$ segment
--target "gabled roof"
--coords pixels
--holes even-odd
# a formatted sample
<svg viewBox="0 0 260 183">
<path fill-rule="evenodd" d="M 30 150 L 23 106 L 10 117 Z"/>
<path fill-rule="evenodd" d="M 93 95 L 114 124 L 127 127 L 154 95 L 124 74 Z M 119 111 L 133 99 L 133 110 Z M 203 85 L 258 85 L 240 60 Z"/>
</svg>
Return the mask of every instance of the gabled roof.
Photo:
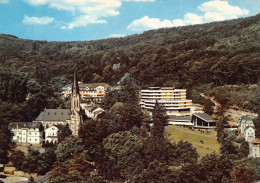
<svg viewBox="0 0 260 183">
<path fill-rule="evenodd" d="M 39 116 L 34 120 L 36 121 L 65 121 L 70 119 L 70 115 L 71 115 L 70 109 L 45 109 L 45 110 L 41 112 Z"/>
<path fill-rule="evenodd" d="M 254 124 L 252 119 L 250 117 L 246 116 L 242 116 L 241 119 L 241 123 L 252 124 Z"/>
<path fill-rule="evenodd" d="M 194 113 L 193 115 L 207 122 L 213 122 L 216 120 L 214 118 L 206 113 Z"/>
<path fill-rule="evenodd" d="M 39 128 L 43 125 L 39 122 L 13 122 L 9 123 L 9 128 Z"/>
</svg>

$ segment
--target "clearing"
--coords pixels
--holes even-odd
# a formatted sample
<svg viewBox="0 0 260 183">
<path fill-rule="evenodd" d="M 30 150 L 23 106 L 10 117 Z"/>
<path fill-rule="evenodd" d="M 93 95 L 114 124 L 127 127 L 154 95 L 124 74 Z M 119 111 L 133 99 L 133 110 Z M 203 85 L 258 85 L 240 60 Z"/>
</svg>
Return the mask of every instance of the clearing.
<svg viewBox="0 0 260 183">
<path fill-rule="evenodd" d="M 175 141 L 177 143 L 181 140 L 187 141 L 191 143 L 197 150 L 201 159 L 204 155 L 205 156 L 214 152 L 217 154 L 219 153 L 220 145 L 217 140 L 216 137 L 216 132 L 213 130 L 208 131 L 203 133 L 197 130 L 193 130 L 183 127 L 171 125 L 170 125 L 166 127 L 165 128 L 166 132 L 169 136 L 169 138 L 171 141 Z"/>
</svg>

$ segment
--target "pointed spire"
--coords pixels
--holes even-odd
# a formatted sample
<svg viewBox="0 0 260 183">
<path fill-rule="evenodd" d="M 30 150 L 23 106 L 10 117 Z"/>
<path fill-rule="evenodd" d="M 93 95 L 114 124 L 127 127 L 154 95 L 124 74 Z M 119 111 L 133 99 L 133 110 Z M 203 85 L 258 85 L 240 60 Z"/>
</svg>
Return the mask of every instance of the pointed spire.
<svg viewBox="0 0 260 183">
<path fill-rule="evenodd" d="M 71 101 L 71 111 L 73 114 L 75 110 L 76 111 L 79 112 L 80 110 L 80 96 L 78 83 L 76 71 L 76 65 L 75 63 L 74 70 L 74 78 L 72 86 Z"/>
</svg>

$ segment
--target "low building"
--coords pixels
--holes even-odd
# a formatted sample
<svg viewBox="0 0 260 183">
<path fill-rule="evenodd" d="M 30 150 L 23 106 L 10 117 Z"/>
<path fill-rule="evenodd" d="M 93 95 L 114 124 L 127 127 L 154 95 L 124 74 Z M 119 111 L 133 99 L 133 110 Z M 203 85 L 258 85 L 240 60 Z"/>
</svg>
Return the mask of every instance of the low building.
<svg viewBox="0 0 260 183">
<path fill-rule="evenodd" d="M 39 144 L 41 144 L 43 140 L 43 128 L 41 123 L 37 122 L 11 122 L 13 123 L 9 123 L 9 128 L 13 134 L 13 141 L 19 143 Z"/>
<path fill-rule="evenodd" d="M 157 102 L 163 106 L 168 116 L 190 116 L 191 114 L 192 100 L 187 100 L 186 97 L 186 89 L 176 89 L 172 87 L 150 87 L 147 89 L 141 90 L 141 100 L 140 104 L 143 110 L 147 110 L 151 113 L 154 108 L 156 102 Z"/>
<path fill-rule="evenodd" d="M 245 130 L 244 131 L 244 135 L 245 141 L 250 142 L 254 140 L 255 140 L 255 128 L 250 126 L 248 128 L 247 126 Z"/>
<path fill-rule="evenodd" d="M 50 142 L 54 143 L 58 143 L 58 130 L 59 130 L 58 126 L 54 126 L 50 127 L 46 129 L 45 130 L 45 143 L 52 143 Z"/>
<path fill-rule="evenodd" d="M 252 141 L 249 145 L 250 152 L 249 153 L 249 157 L 260 158 L 260 139 L 256 138 L 256 139 Z"/>
<path fill-rule="evenodd" d="M 191 119 L 192 117 L 190 116 L 169 116 L 168 120 L 168 124 L 178 125 L 183 126 L 193 126 L 193 122 L 192 124 Z"/>
<path fill-rule="evenodd" d="M 196 128 L 212 129 L 216 128 L 216 120 L 211 116 L 205 113 L 194 113 L 192 116 L 192 120 L 191 120 L 193 124 L 193 127 Z"/>
<path fill-rule="evenodd" d="M 243 116 L 242 118 L 241 116 L 240 125 L 240 130 L 241 134 L 244 134 L 244 131 L 246 128 L 252 126 L 250 127 L 254 127 L 254 124 L 252 118 L 250 118 L 247 116 Z"/>
</svg>

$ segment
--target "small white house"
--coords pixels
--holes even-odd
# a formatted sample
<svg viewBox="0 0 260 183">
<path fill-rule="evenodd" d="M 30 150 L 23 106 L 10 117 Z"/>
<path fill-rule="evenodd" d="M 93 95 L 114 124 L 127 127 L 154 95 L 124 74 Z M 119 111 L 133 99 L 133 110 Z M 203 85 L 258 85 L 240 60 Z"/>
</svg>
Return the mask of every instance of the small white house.
<svg viewBox="0 0 260 183">
<path fill-rule="evenodd" d="M 250 127 L 247 127 L 244 131 L 244 135 L 245 141 L 250 142 L 254 140 L 255 140 L 255 131 L 254 127 L 248 126 Z"/>
<path fill-rule="evenodd" d="M 250 127 L 254 127 L 254 124 L 252 119 L 247 116 L 243 116 L 242 118 L 241 116 L 240 127 L 241 134 L 244 134 L 244 132 L 246 128 L 252 126 Z"/>
<path fill-rule="evenodd" d="M 39 122 L 11 122 L 13 123 L 9 123 L 9 128 L 13 134 L 13 141 L 19 143 L 39 144 L 41 144 L 43 140 L 43 127 L 41 123 Z"/>
<path fill-rule="evenodd" d="M 56 142 L 57 144 L 58 140 L 58 136 L 57 138 L 58 134 L 58 130 L 59 130 L 57 126 L 53 126 L 48 128 L 45 130 L 45 143 L 48 143 L 46 142 L 50 143 L 50 142 L 54 143 Z"/>
<path fill-rule="evenodd" d="M 250 146 L 250 150 L 249 157 L 260 158 L 260 139 L 257 138 L 251 142 L 249 148 Z"/>
</svg>

